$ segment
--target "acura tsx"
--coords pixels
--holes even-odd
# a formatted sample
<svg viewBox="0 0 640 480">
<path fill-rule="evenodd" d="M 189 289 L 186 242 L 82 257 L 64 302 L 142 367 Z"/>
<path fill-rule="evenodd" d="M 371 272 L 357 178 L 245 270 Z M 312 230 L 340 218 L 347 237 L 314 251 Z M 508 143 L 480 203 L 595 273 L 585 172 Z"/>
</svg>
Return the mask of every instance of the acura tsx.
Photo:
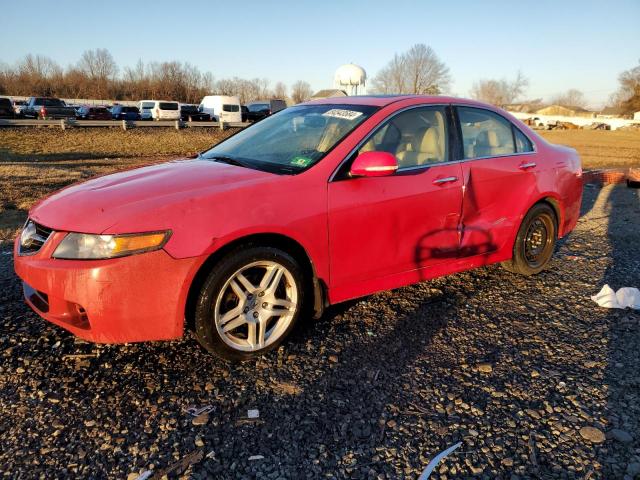
<svg viewBox="0 0 640 480">
<path fill-rule="evenodd" d="M 235 134 L 194 158 L 169 162 L 95 178 L 59 191 L 36 204 L 15 244 L 15 270 L 23 282 L 25 301 L 41 316 L 86 340 L 109 343 L 177 339 L 190 327 L 206 350 L 228 360 L 249 359 L 279 346 L 299 320 L 320 316 L 327 305 L 500 261 L 511 272 L 532 275 L 548 266 L 557 239 L 569 233 L 577 223 L 582 195 L 582 171 L 579 156 L 570 148 L 550 144 L 521 122 L 500 109 L 474 101 L 436 96 L 364 96 L 317 100 L 287 108 Z"/>
</svg>

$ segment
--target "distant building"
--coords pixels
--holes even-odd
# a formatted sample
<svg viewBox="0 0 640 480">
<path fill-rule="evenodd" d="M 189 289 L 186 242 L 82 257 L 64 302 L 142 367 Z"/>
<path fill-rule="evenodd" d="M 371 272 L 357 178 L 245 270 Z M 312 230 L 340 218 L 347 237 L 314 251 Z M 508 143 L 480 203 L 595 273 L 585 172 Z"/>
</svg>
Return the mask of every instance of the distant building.
<svg viewBox="0 0 640 480">
<path fill-rule="evenodd" d="M 501 107 L 510 112 L 533 113 L 542 108 L 542 103 L 537 102 L 535 103 L 520 103 L 508 104 Z"/>
<path fill-rule="evenodd" d="M 550 105 L 534 112 L 539 115 L 558 116 L 569 116 L 589 118 L 595 118 L 596 115 L 595 112 L 590 111 L 578 106 Z"/>
<path fill-rule="evenodd" d="M 338 97 L 343 97 L 348 95 L 344 90 L 336 89 L 324 89 L 326 90 L 321 90 L 312 95 L 311 100 L 327 98 Z"/>
</svg>

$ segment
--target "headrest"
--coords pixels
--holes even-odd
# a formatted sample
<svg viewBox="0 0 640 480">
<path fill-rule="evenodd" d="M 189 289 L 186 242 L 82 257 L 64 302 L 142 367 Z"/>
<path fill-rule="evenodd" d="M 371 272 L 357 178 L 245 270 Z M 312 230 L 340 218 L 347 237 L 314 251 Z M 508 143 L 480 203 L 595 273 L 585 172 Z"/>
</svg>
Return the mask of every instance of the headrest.
<svg viewBox="0 0 640 480">
<path fill-rule="evenodd" d="M 421 128 L 417 130 L 412 141 L 412 146 L 414 152 L 427 153 L 433 154 L 438 152 L 438 135 L 436 130 L 433 126 L 429 128 Z"/>
<path fill-rule="evenodd" d="M 482 130 L 478 135 L 476 141 L 476 145 L 484 147 L 500 147 L 500 142 L 498 136 L 495 130 Z"/>
</svg>

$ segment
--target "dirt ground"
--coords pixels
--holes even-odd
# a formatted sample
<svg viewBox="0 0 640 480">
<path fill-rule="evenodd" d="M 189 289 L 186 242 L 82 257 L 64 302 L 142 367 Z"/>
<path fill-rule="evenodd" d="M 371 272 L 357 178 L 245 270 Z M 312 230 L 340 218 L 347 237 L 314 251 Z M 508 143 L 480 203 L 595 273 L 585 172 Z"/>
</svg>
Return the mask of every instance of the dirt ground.
<svg viewBox="0 0 640 480">
<path fill-rule="evenodd" d="M 537 132 L 549 142 L 568 146 L 576 149 L 580 155 L 585 169 L 616 168 L 640 167 L 640 131 L 569 130 L 554 130 Z"/>
<path fill-rule="evenodd" d="M 87 344 L 38 317 L 22 301 L 21 286 L 12 269 L 12 253 L 8 244 L 0 248 L 0 466 L 5 478 L 132 478 L 149 469 L 159 478 L 177 461 L 195 462 L 179 479 L 415 479 L 436 454 L 460 441 L 463 445 L 440 464 L 430 479 L 634 479 L 640 470 L 640 312 L 600 309 L 590 299 L 606 282 L 614 288 L 640 286 L 639 191 L 621 186 L 586 187 L 582 215 L 575 231 L 559 244 L 549 270 L 532 277 L 521 277 L 491 266 L 376 295 L 332 308 L 319 321 L 305 321 L 280 350 L 243 365 L 229 365 L 208 356 L 189 335 L 181 341 L 109 346 Z M 210 405 L 213 411 L 196 423 L 185 409 Z M 259 418 L 249 418 L 248 410 L 259 410 Z"/>
</svg>

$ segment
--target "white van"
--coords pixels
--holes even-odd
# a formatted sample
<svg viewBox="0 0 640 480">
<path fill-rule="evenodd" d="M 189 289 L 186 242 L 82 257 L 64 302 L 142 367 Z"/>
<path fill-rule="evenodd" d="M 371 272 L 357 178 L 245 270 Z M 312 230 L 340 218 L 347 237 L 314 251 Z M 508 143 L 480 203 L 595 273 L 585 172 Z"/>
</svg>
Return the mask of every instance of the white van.
<svg viewBox="0 0 640 480">
<path fill-rule="evenodd" d="M 223 122 L 241 122 L 242 118 L 240 102 L 237 96 L 232 96 L 212 95 L 210 96 L 205 96 L 200 103 L 199 109 L 204 113 L 208 113 L 213 121 L 219 121 L 221 115 Z"/>
<path fill-rule="evenodd" d="M 152 110 L 155 106 L 155 101 L 151 100 L 143 100 L 138 102 L 138 107 L 141 116 L 141 120 L 152 120 L 153 116 L 152 115 Z"/>
<path fill-rule="evenodd" d="M 139 108 L 142 120 L 180 120 L 180 107 L 178 102 L 172 101 L 144 100 L 139 102 L 138 107 Z"/>
</svg>

